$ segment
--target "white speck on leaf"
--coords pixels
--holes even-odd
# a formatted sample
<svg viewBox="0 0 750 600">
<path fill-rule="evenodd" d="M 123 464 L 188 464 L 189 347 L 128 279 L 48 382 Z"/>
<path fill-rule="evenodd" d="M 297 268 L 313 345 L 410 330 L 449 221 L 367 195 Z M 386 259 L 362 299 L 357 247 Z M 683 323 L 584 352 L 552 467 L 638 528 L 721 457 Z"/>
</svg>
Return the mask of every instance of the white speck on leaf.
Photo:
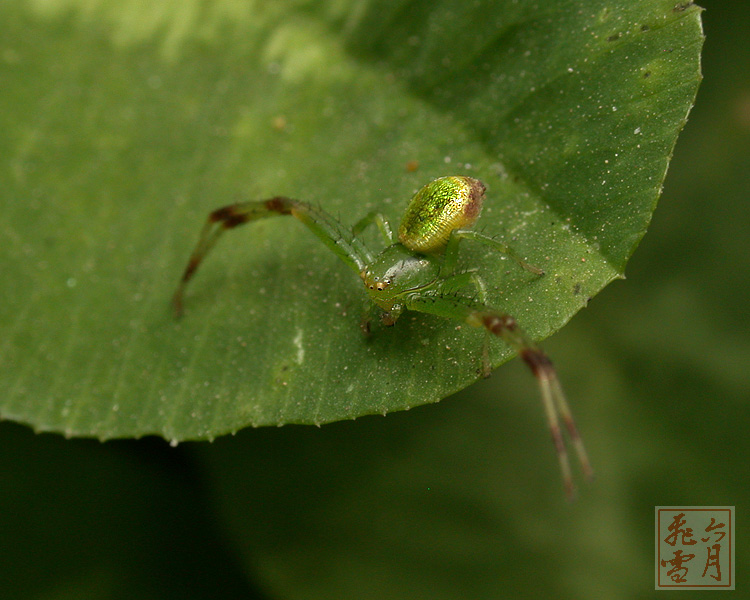
<svg viewBox="0 0 750 600">
<path fill-rule="evenodd" d="M 296 361 L 298 364 L 302 364 L 304 359 L 304 348 L 302 343 L 303 335 L 303 330 L 298 328 L 296 335 L 293 342 L 297 349 Z"/>
</svg>

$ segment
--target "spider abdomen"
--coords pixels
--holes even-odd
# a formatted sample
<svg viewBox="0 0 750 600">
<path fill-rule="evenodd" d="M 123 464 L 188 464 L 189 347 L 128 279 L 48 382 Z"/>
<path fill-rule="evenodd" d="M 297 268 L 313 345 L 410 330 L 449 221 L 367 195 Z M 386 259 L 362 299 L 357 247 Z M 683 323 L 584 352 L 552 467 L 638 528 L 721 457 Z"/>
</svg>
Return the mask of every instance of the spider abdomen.
<svg viewBox="0 0 750 600">
<path fill-rule="evenodd" d="M 407 208 L 398 231 L 399 241 L 407 248 L 414 252 L 429 253 L 441 251 L 446 246 L 452 230 L 470 227 L 480 215 L 486 186 L 477 179 L 463 176 L 450 176 L 437 179 L 425 185 L 414 195 Z"/>
</svg>

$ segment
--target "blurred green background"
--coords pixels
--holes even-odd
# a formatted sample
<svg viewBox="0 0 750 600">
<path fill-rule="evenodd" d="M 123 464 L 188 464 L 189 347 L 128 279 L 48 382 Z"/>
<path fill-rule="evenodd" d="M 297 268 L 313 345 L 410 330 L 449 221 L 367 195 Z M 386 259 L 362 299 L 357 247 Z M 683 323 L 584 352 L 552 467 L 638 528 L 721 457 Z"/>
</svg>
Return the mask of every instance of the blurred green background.
<svg viewBox="0 0 750 600">
<path fill-rule="evenodd" d="M 750 18 L 742 2 L 704 2 L 704 78 L 696 105 L 679 140 L 652 226 L 628 266 L 626 281 L 612 284 L 545 346 L 562 375 L 599 477 L 592 485 L 582 486 L 576 504 L 564 503 L 546 432 L 540 422 L 536 392 L 522 364 L 515 360 L 486 380 L 443 402 L 412 411 L 313 428 L 249 429 L 210 444 L 187 443 L 174 448 L 159 439 L 102 443 L 36 434 L 18 424 L 0 423 L 0 573 L 4 598 L 491 598 L 510 597 L 645 598 L 659 595 L 653 589 L 653 513 L 655 505 L 736 505 L 738 595 L 746 591 L 749 483 L 747 470 L 750 339 L 746 320 L 750 254 L 750 207 Z"/>
</svg>

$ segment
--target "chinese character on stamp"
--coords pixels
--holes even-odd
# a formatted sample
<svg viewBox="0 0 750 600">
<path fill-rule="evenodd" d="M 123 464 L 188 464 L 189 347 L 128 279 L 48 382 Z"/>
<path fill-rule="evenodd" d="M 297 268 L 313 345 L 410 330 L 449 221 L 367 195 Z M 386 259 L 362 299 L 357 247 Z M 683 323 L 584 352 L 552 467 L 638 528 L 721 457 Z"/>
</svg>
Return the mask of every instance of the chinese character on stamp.
<svg viewBox="0 0 750 600">
<path fill-rule="evenodd" d="M 735 589 L 734 572 L 734 507 L 657 507 L 655 509 L 656 544 L 656 589 Z"/>
</svg>

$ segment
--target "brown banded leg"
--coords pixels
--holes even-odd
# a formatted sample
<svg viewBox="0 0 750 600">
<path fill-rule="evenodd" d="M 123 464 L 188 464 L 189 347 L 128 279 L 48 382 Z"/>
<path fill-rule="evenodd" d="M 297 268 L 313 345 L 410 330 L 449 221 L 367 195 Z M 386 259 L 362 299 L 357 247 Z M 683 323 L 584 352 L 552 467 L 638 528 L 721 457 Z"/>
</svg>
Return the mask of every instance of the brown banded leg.
<svg viewBox="0 0 750 600">
<path fill-rule="evenodd" d="M 271 216 L 291 214 L 291 200 L 283 197 L 275 197 L 267 200 L 233 204 L 217 209 L 210 213 L 200 235 L 199 240 L 191 255 L 172 300 L 172 304 L 176 315 L 181 316 L 183 312 L 183 301 L 184 289 L 202 262 L 224 232 L 248 222 Z"/>
<path fill-rule="evenodd" d="M 479 319 L 482 325 L 494 334 L 502 338 L 514 347 L 537 379 L 548 424 L 559 461 L 567 497 L 573 499 L 575 490 L 567 451 L 559 422 L 562 419 L 586 479 L 593 478 L 593 472 L 588 457 L 554 367 L 551 361 L 541 348 L 531 341 L 518 326 L 514 318 L 506 314 L 494 310 L 483 312 L 478 312 L 472 317 Z"/>
<path fill-rule="evenodd" d="M 320 208 L 305 202 L 279 196 L 265 200 L 244 202 L 222 207 L 210 213 L 201 233 L 197 244 L 191 255 L 172 300 L 172 304 L 177 317 L 183 314 L 183 299 L 185 287 L 207 255 L 225 231 L 250 222 L 273 216 L 292 215 L 306 226 L 340 258 L 357 273 L 361 272 L 365 265 L 371 258 L 366 249 L 350 230 Z"/>
<path fill-rule="evenodd" d="M 457 320 L 462 320 L 474 326 L 481 327 L 504 340 L 518 353 L 530 368 L 538 383 L 549 428 L 558 457 L 566 493 L 569 498 L 574 497 L 574 487 L 568 453 L 559 421 L 562 419 L 584 474 L 589 480 L 594 475 L 582 440 L 579 434 L 552 362 L 547 356 L 521 329 L 513 317 L 501 311 L 482 305 L 471 299 L 455 295 L 429 294 L 415 294 L 406 301 L 406 309 L 423 312 Z"/>
</svg>

